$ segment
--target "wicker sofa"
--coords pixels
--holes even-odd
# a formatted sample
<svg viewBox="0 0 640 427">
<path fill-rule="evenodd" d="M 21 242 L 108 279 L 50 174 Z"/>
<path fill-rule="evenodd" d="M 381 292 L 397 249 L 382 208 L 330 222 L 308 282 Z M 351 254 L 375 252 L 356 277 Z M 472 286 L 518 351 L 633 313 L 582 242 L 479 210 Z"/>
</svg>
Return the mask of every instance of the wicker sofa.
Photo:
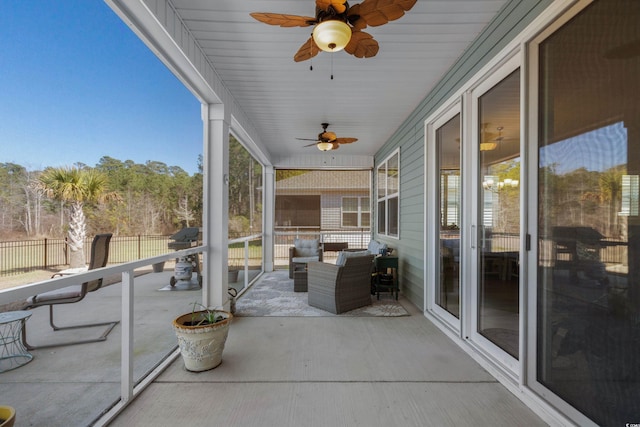
<svg viewBox="0 0 640 427">
<path fill-rule="evenodd" d="M 371 304 L 371 269 L 374 256 L 369 254 L 347 257 L 343 266 L 319 262 L 311 262 L 307 263 L 308 273 L 308 305 L 338 314 Z"/>
</svg>

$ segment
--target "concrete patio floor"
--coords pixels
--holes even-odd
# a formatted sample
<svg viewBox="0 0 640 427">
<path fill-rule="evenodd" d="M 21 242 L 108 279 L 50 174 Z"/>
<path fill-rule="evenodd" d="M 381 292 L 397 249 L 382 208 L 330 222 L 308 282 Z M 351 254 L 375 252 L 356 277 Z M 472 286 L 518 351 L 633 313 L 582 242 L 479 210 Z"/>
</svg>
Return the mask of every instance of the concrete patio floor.
<svg viewBox="0 0 640 427">
<path fill-rule="evenodd" d="M 484 426 L 547 425 L 426 319 L 416 307 L 401 299 L 411 316 L 394 318 L 332 317 L 236 317 L 231 327 L 221 366 L 200 374 L 186 371 L 179 357 L 109 425 L 115 426 L 169 426 L 184 423 L 194 426 L 456 426 L 465 425 Z M 115 401 L 120 389 L 120 328 L 119 324 L 105 342 L 36 350 L 31 364 L 0 374 L 0 402 L 17 407 L 17 425 L 87 426 Z M 135 377 L 141 376 L 174 348 L 176 341 L 170 326 L 171 319 L 184 311 L 200 294 L 198 290 L 181 292 L 157 291 L 167 283 L 171 272 L 140 275 L 135 282 Z M 119 318 L 121 286 L 113 285 L 93 294 L 70 310 L 60 310 L 62 323 L 71 316 L 111 319 Z M 33 343 L 44 340 L 48 325 L 46 309 L 37 309 L 29 321 L 29 333 Z"/>
</svg>

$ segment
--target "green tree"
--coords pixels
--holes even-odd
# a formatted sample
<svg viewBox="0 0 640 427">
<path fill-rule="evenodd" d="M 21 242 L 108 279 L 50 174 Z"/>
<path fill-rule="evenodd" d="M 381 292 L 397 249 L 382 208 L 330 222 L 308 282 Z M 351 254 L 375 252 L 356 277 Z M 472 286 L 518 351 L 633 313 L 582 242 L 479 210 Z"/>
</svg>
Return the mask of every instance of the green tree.
<svg viewBox="0 0 640 427">
<path fill-rule="evenodd" d="M 74 167 L 63 167 L 59 168 L 47 168 L 38 179 L 46 195 L 51 198 L 69 205 L 70 211 L 68 230 L 68 243 L 70 250 L 70 268 L 83 267 L 86 263 L 83 248 L 86 235 L 86 220 L 83 208 L 86 203 L 100 203 L 107 200 L 114 200 L 118 198 L 117 193 L 108 191 L 106 177 L 95 169 Z"/>
<path fill-rule="evenodd" d="M 261 206 L 259 202 L 262 198 L 259 190 L 262 186 L 262 169 L 260 165 L 234 136 L 230 136 L 229 153 L 229 233 L 231 237 L 246 236 L 261 230 Z"/>
<path fill-rule="evenodd" d="M 10 233 L 16 230 L 24 211 L 24 194 L 21 190 L 27 183 L 27 172 L 24 167 L 13 163 L 0 163 L 0 229 L 5 232 Z"/>
</svg>

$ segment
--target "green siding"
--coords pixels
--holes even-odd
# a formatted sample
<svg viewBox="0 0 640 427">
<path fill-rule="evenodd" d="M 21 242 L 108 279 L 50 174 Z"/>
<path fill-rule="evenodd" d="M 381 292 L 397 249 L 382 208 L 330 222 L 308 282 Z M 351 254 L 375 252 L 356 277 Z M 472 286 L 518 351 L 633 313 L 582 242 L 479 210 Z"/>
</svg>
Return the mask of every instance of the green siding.
<svg viewBox="0 0 640 427">
<path fill-rule="evenodd" d="M 421 309 L 425 308 L 424 295 L 424 196 L 425 192 L 424 179 L 424 123 L 428 116 L 445 102 L 512 40 L 518 35 L 547 7 L 551 4 L 553 0 L 513 0 L 506 4 L 491 22 L 435 87 L 424 99 L 379 151 L 375 157 L 375 167 L 400 146 L 400 239 L 392 239 L 376 236 L 378 240 L 384 241 L 394 248 L 400 259 L 399 266 L 399 273 L 401 288 L 404 295 Z"/>
</svg>

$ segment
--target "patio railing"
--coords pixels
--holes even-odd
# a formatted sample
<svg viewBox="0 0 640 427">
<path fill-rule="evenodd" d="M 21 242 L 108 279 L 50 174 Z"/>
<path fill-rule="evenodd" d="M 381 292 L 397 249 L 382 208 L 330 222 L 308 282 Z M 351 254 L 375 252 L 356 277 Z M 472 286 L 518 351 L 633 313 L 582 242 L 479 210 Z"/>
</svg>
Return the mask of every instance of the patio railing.
<svg viewBox="0 0 640 427">
<path fill-rule="evenodd" d="M 250 236 L 229 240 L 228 257 L 229 281 L 229 288 L 233 288 L 237 291 L 238 295 L 244 292 L 249 286 L 260 274 L 264 270 L 263 261 L 263 244 L 262 235 L 253 235 Z"/>
<path fill-rule="evenodd" d="M 8 290 L 0 291 L 0 296 L 3 300 L 12 301 L 23 300 L 32 295 L 60 288 L 83 281 L 87 281 L 116 274 L 121 274 L 120 318 L 111 320 L 120 320 L 119 329 L 121 333 L 120 346 L 120 387 L 110 388 L 109 397 L 113 399 L 111 405 L 103 409 L 102 415 L 88 424 L 98 426 L 106 425 L 121 411 L 174 360 L 179 354 L 175 340 L 164 335 L 171 329 L 163 324 L 162 338 L 152 335 L 139 333 L 141 325 L 137 324 L 134 319 L 144 313 L 146 324 L 156 315 L 167 318 L 166 325 L 170 324 L 170 317 L 176 315 L 173 311 L 187 310 L 189 306 L 183 302 L 201 301 L 202 294 L 163 292 L 152 298 L 147 297 L 148 290 L 140 290 L 141 295 L 136 295 L 135 278 L 135 270 L 154 264 L 172 261 L 176 258 L 202 253 L 206 246 L 198 246 L 144 259 L 98 269 L 72 276 L 61 277 Z M 229 285 L 239 285 L 243 290 L 262 273 L 262 235 L 255 235 L 229 241 L 229 254 L 230 266 L 242 265 L 241 280 Z M 165 284 L 160 278 L 166 275 L 154 277 L 154 289 L 161 286 L 168 287 L 168 279 Z M 166 308 L 158 308 L 157 303 L 165 295 Z M 113 337 L 106 342 L 113 343 Z"/>
<path fill-rule="evenodd" d="M 47 238 L 36 240 L 8 241 L 0 241 L 0 277 L 16 275 L 38 270 L 45 270 L 53 268 L 61 269 L 68 267 L 69 253 L 69 247 L 64 239 L 54 239 Z M 135 236 L 114 236 L 110 241 L 109 264 L 118 264 L 159 255 L 171 252 L 168 248 L 169 236 L 155 235 L 139 235 Z M 89 252 L 93 236 L 88 236 L 84 243 L 85 258 L 89 260 Z"/>
</svg>

